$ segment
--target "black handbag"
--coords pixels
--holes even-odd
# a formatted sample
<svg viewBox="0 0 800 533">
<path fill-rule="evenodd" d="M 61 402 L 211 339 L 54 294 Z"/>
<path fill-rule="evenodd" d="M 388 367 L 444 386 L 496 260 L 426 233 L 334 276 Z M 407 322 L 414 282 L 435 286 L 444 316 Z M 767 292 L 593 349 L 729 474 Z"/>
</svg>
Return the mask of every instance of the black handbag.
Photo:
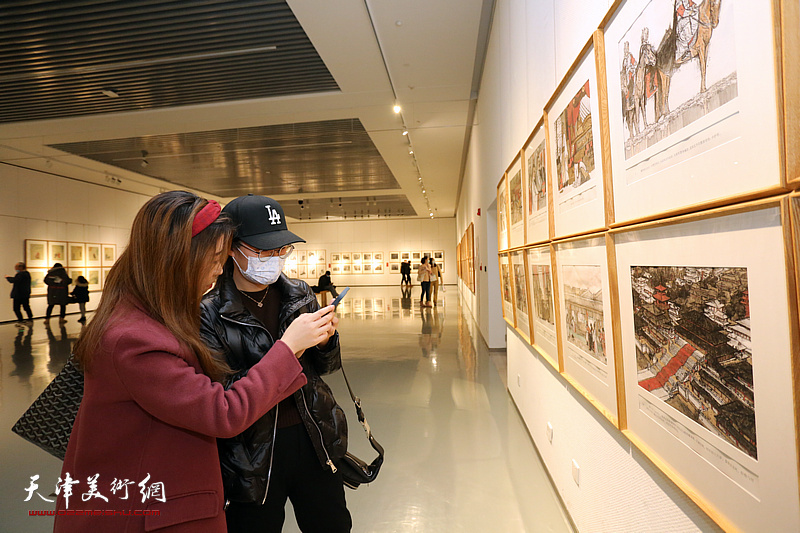
<svg viewBox="0 0 800 533">
<path fill-rule="evenodd" d="M 372 434 L 371 429 L 361 408 L 361 400 L 355 396 L 343 368 L 342 366 L 341 371 L 357 413 L 358 419 L 362 425 L 366 433 L 371 446 L 379 454 L 372 462 L 368 464 L 348 451 L 339 461 L 337 465 L 342 474 L 344 485 L 355 490 L 362 484 L 371 482 L 375 480 L 383 463 L 384 457 L 384 449 L 375 439 Z"/>
<path fill-rule="evenodd" d="M 84 388 L 84 375 L 71 355 L 65 366 L 12 427 L 13 432 L 63 461 L 79 407 L 82 400 Z"/>
</svg>

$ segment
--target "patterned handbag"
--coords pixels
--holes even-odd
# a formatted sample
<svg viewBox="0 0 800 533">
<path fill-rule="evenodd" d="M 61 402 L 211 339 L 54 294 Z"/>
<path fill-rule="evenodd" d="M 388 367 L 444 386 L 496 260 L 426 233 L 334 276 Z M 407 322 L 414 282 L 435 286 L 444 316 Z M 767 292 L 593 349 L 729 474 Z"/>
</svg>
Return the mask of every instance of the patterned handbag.
<svg viewBox="0 0 800 533">
<path fill-rule="evenodd" d="M 84 386 L 84 375 L 71 355 L 65 366 L 13 426 L 11 431 L 63 461 L 74 423 L 83 396 Z"/>
</svg>

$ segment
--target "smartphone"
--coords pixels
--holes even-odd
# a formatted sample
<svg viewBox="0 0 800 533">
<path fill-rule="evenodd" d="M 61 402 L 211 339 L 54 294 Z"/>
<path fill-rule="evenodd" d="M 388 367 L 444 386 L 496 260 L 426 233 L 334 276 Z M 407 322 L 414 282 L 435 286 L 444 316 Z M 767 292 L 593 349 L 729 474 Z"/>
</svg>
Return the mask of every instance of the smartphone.
<svg viewBox="0 0 800 533">
<path fill-rule="evenodd" d="M 334 299 L 330 305 L 333 305 L 335 308 L 339 304 L 349 290 L 349 287 L 347 287 Z"/>
</svg>

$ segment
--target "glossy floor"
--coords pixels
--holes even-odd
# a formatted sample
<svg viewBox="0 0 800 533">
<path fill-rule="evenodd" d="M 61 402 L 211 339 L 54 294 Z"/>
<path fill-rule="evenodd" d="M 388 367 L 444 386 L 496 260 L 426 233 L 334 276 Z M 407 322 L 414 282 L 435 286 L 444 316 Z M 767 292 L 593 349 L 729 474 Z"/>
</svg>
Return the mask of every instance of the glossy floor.
<svg viewBox="0 0 800 533">
<path fill-rule="evenodd" d="M 341 342 L 345 369 L 375 435 L 386 451 L 386 459 L 377 482 L 346 493 L 356 532 L 570 532 L 561 507 L 520 418 L 505 388 L 505 355 L 489 353 L 479 338 L 469 312 L 462 310 L 455 286 L 440 294 L 440 306 L 420 309 L 418 286 L 409 293 L 397 287 L 352 288 L 339 309 Z M 39 493 L 47 498 L 60 474 L 60 462 L 10 432 L 9 428 L 63 365 L 81 328 L 73 314 L 62 328 L 54 318 L 49 329 L 38 319 L 32 328 L 19 330 L 12 324 L 0 324 L 0 531 L 20 532 L 52 531 L 52 518 L 28 517 L 29 510 L 54 508 L 35 494 L 26 503 L 31 476 L 38 475 Z M 338 372 L 326 378 L 350 418 L 351 451 L 369 461 L 375 456 L 357 422 L 342 376 Z M 291 512 L 287 512 L 286 532 L 298 531 Z"/>
</svg>

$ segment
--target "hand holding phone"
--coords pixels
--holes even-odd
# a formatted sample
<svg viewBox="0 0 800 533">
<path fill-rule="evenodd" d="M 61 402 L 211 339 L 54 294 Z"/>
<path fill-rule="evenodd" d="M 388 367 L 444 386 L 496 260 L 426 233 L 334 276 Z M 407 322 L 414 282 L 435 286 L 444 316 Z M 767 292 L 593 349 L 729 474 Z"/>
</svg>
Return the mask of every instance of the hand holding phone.
<svg viewBox="0 0 800 533">
<path fill-rule="evenodd" d="M 349 290 L 349 287 L 347 287 L 336 297 L 330 305 L 333 305 L 335 309 L 341 301 Z"/>
</svg>

